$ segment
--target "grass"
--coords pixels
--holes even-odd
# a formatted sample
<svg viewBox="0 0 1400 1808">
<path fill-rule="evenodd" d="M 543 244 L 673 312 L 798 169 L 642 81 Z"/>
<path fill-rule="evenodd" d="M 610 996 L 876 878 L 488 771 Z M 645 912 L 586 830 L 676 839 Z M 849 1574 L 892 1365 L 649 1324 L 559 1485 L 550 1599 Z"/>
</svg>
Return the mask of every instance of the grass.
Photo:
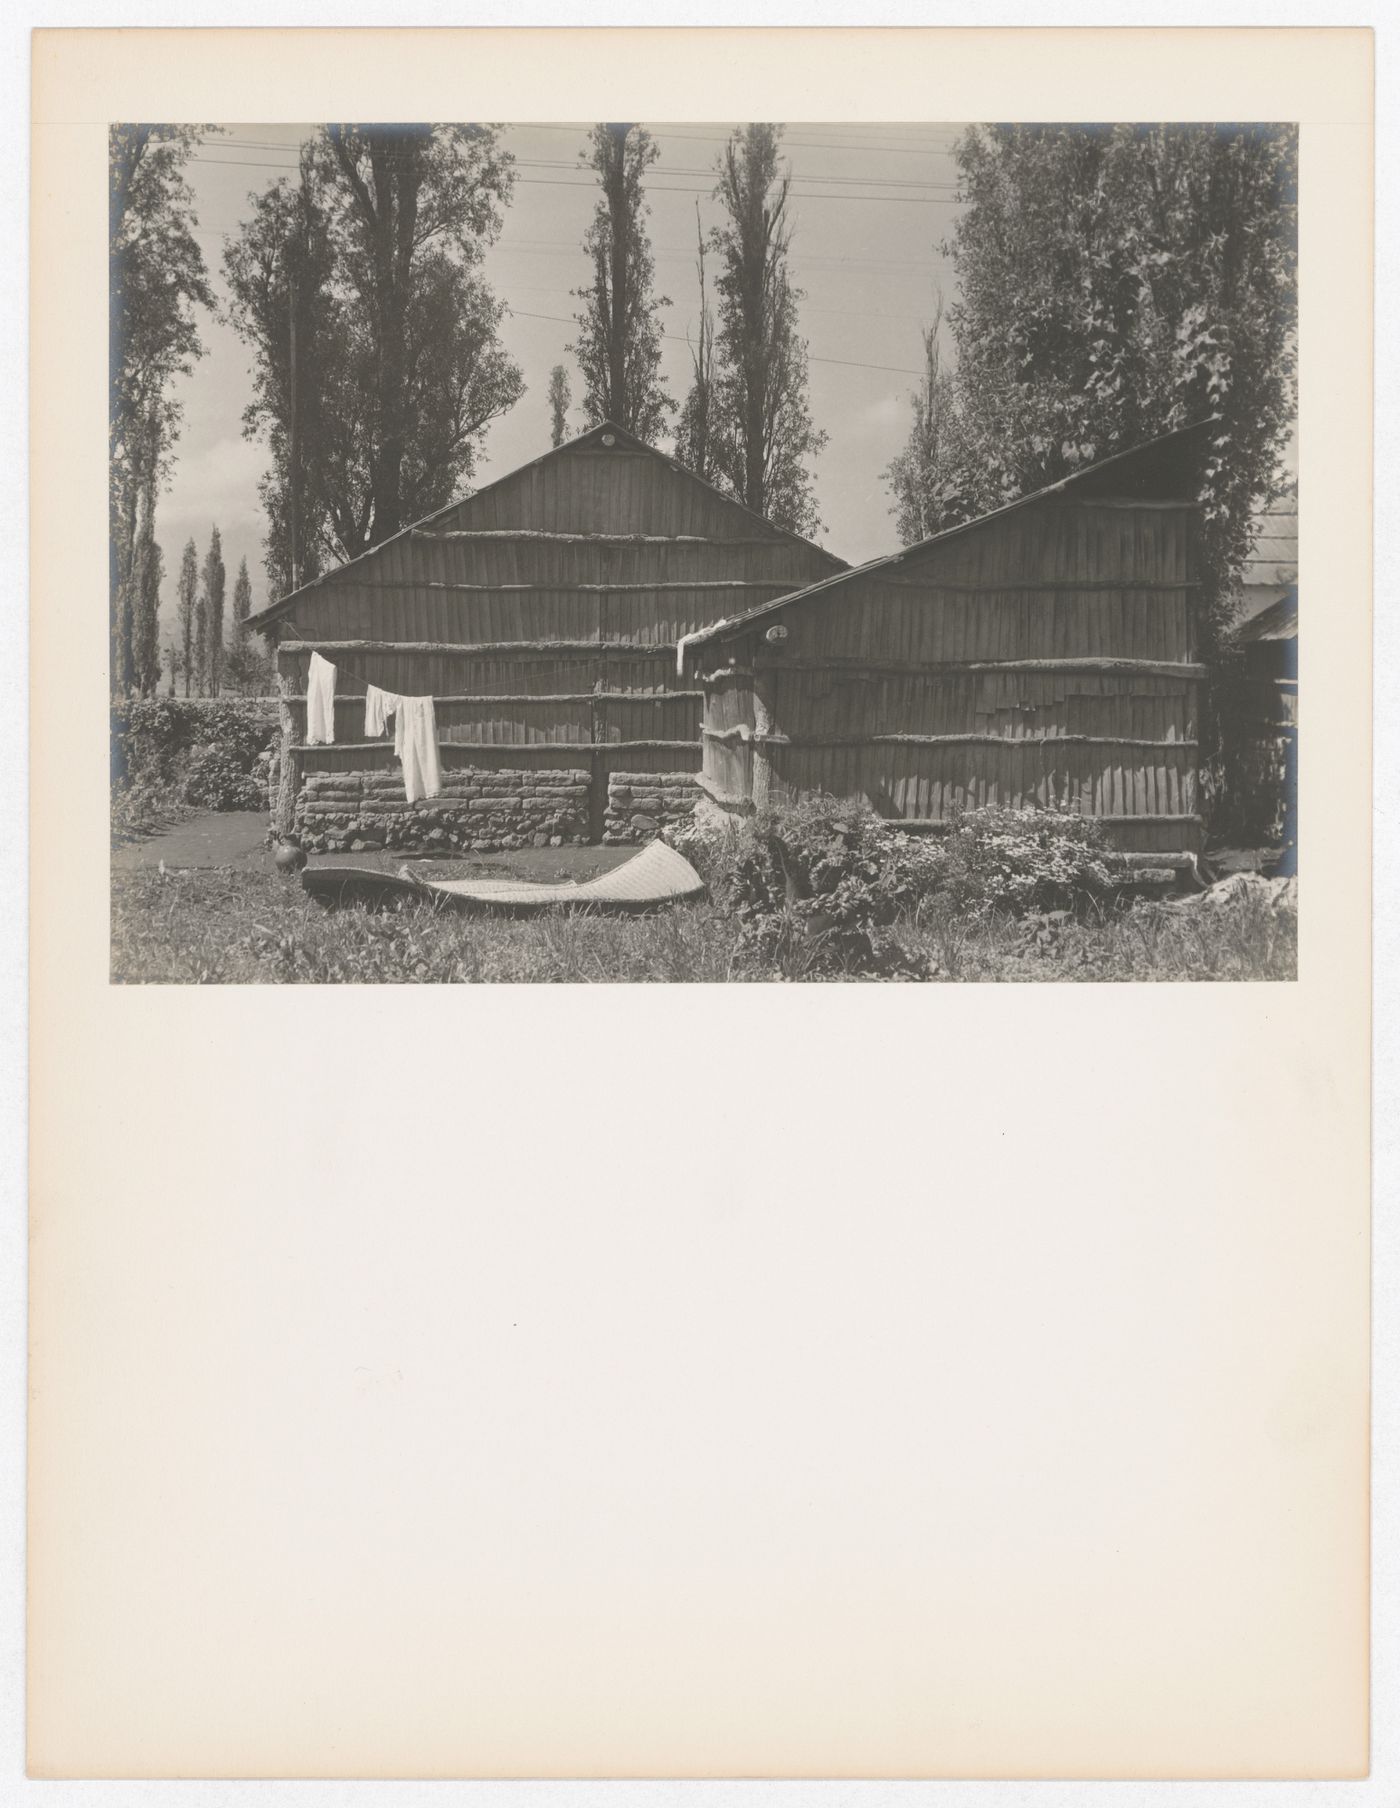
<svg viewBox="0 0 1400 1808">
<path fill-rule="evenodd" d="M 801 980 L 810 962 L 798 937 L 777 971 L 750 965 L 733 920 L 706 900 L 632 918 L 583 911 L 524 919 L 460 916 L 418 904 L 382 913 L 353 908 L 327 913 L 276 872 L 223 869 L 168 873 L 142 871 L 113 874 L 111 979 L 120 983 L 580 983 L 630 981 L 702 983 L 741 980 Z M 1145 901 L 1086 920 L 956 918 L 929 902 L 898 926 L 905 947 L 928 958 L 931 979 L 949 981 L 1144 981 L 1290 979 L 1296 977 L 1296 910 L 1275 908 L 1256 893 L 1222 904 L 1187 907 Z"/>
<path fill-rule="evenodd" d="M 112 848 L 144 840 L 196 814 L 195 807 L 185 802 L 179 786 L 172 783 L 143 782 L 135 784 L 112 786 L 110 807 Z"/>
</svg>

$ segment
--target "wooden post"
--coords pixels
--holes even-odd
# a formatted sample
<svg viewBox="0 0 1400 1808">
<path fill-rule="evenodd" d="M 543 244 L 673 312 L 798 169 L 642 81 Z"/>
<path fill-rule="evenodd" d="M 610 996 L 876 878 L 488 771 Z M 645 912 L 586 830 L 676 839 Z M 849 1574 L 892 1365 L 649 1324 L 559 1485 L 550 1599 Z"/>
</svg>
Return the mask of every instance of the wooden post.
<svg viewBox="0 0 1400 1808">
<path fill-rule="evenodd" d="M 771 674 L 754 663 L 753 674 L 754 740 L 751 745 L 752 783 L 752 800 L 756 809 L 764 809 L 769 805 L 771 789 L 771 764 L 766 737 L 775 732 L 773 687 Z"/>
<path fill-rule="evenodd" d="M 301 760 L 296 748 L 296 719 L 290 700 L 294 694 L 291 681 L 283 670 L 279 652 L 277 677 L 279 700 L 280 749 L 277 795 L 273 812 L 273 829 L 279 837 L 290 837 L 294 831 L 296 802 L 299 788 Z"/>
<path fill-rule="evenodd" d="M 600 844 L 605 833 L 608 802 L 609 758 L 605 751 L 606 711 L 601 694 L 605 684 L 606 654 L 606 589 L 600 589 L 597 596 L 596 649 L 590 713 L 589 793 L 587 819 L 587 830 L 590 843 Z"/>
<path fill-rule="evenodd" d="M 289 306 L 289 423 L 288 488 L 291 587 L 294 592 L 300 587 L 300 564 L 299 491 L 300 469 L 298 388 L 297 276 L 293 267 L 288 284 Z"/>
</svg>

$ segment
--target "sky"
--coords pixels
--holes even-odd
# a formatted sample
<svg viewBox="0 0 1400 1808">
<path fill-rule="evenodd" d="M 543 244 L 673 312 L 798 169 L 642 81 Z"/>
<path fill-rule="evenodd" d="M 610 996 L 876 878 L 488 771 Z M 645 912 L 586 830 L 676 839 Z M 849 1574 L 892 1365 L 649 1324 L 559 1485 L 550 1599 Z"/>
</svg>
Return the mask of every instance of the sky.
<svg viewBox="0 0 1400 1808">
<path fill-rule="evenodd" d="M 960 124 L 789 125 L 782 141 L 793 178 L 791 273 L 804 294 L 798 318 L 809 347 L 810 404 L 814 423 L 831 435 L 814 471 L 825 546 L 854 564 L 893 550 L 898 542 L 881 473 L 909 436 L 911 395 L 922 367 L 921 328 L 931 320 L 937 289 L 954 299 L 952 267 L 938 249 L 956 219 L 954 146 Z M 575 335 L 573 291 L 590 277 L 582 242 L 599 195 L 595 179 L 578 164 L 588 125 L 507 126 L 503 140 L 517 158 L 517 183 L 500 238 L 486 253 L 482 272 L 510 309 L 501 337 L 523 372 L 527 392 L 487 433 L 473 483 L 485 484 L 549 450 L 548 377 L 556 362 L 568 366 L 576 398 L 583 388 L 567 346 Z M 230 591 L 241 558 L 247 557 L 255 610 L 269 599 L 262 564 L 263 516 L 257 486 L 266 464 L 265 447 L 243 437 L 241 416 L 252 394 L 251 353 L 228 325 L 200 309 L 200 330 L 207 354 L 174 391 L 185 410 L 171 486 L 158 505 L 156 533 L 165 553 L 162 639 L 173 630 L 175 583 L 183 545 L 193 535 L 202 559 L 213 525 L 220 528 Z M 646 181 L 657 291 L 665 297 L 662 377 L 678 404 L 690 384 L 687 333 L 694 334 L 699 311 L 695 232 L 719 222 L 714 170 L 729 124 L 648 124 L 661 149 Z M 199 240 L 222 304 L 222 244 L 249 214 L 248 196 L 296 170 L 297 147 L 312 125 L 234 125 L 204 142 L 185 172 L 195 193 Z M 586 423 L 576 402 L 569 425 L 580 432 Z"/>
</svg>

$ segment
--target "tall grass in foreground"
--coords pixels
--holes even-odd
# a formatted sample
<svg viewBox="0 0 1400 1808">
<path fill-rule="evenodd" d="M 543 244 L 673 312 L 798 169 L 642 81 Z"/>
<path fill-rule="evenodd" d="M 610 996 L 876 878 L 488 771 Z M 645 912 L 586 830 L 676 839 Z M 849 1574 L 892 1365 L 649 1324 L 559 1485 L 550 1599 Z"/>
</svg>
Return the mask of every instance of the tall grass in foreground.
<svg viewBox="0 0 1400 1808">
<path fill-rule="evenodd" d="M 760 956 L 744 942 L 734 918 L 706 900 L 634 918 L 581 912 L 522 919 L 459 916 L 419 904 L 378 914 L 355 907 L 327 913 L 276 873 L 220 870 L 166 874 L 145 872 L 113 875 L 111 979 L 124 983 L 534 983 L 787 981 L 860 977 L 818 969 L 811 930 L 799 919 Z M 890 931 L 934 981 L 1284 980 L 1296 977 L 1297 913 L 1247 893 L 1224 904 L 1182 909 L 1154 902 L 1075 917 L 969 917 L 932 898 L 897 917 Z"/>
</svg>

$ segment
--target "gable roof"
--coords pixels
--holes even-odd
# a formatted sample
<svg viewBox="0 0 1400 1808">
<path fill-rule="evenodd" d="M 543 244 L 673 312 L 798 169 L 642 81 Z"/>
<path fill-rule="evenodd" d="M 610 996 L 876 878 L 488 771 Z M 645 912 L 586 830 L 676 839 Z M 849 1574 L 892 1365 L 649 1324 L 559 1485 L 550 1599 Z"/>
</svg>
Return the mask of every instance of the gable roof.
<svg viewBox="0 0 1400 1808">
<path fill-rule="evenodd" d="M 688 648 L 746 629 L 754 621 L 881 569 L 892 569 L 1045 499 L 1069 492 L 1091 495 L 1191 500 L 1181 492 L 1191 487 L 1209 430 L 1218 424 L 1219 416 L 1211 414 L 1137 446 L 1085 466 L 1063 478 L 968 521 L 946 529 L 922 541 L 854 567 L 686 635 L 677 646 L 677 664 L 682 673 Z"/>
<path fill-rule="evenodd" d="M 260 632 L 289 611 L 296 602 L 325 587 L 346 572 L 379 556 L 386 548 L 431 526 L 467 503 L 486 496 L 529 471 L 565 455 L 601 444 L 647 454 L 750 519 L 776 541 L 785 540 L 815 551 L 843 571 L 847 563 L 817 543 L 776 524 L 701 477 L 674 458 L 607 420 L 522 465 L 515 467 L 477 489 L 470 490 L 372 546 L 363 553 L 310 580 L 246 618 L 246 627 Z"/>
</svg>

